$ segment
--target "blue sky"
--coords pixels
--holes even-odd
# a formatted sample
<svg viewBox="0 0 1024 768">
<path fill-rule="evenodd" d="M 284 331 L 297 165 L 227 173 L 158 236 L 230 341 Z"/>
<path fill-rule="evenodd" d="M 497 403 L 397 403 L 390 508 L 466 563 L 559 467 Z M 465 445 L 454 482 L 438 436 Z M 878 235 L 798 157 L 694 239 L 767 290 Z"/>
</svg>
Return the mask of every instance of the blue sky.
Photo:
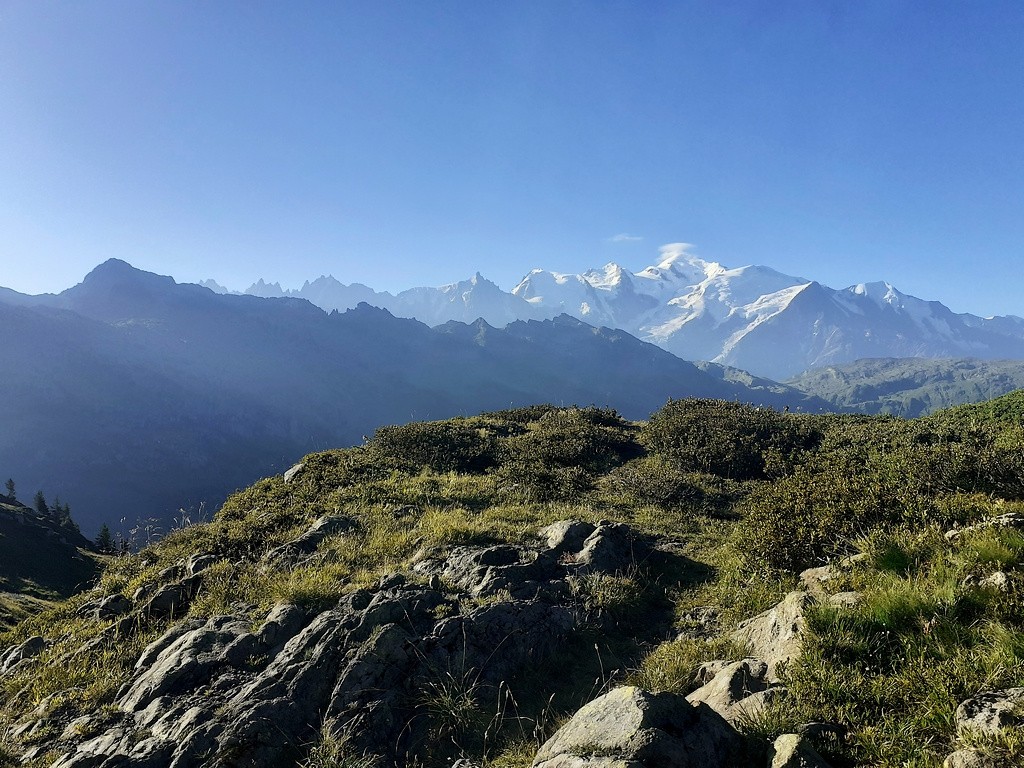
<svg viewBox="0 0 1024 768">
<path fill-rule="evenodd" d="M 295 287 L 323 273 L 389 290 L 459 280 L 478 270 L 508 289 L 533 266 L 575 272 L 613 260 L 635 270 L 655 261 L 659 244 L 693 242 L 699 255 L 733 266 L 757 262 L 836 286 L 885 278 L 906 292 L 980 314 L 1024 314 L 1018 270 L 1024 256 L 1024 4 L 1017 2 L 563 2 L 558 0 L 362 2 L 215 2 L 2 0 L 0 13 L 0 284 L 30 293 L 64 289 L 105 258 L 116 257 L 184 281 L 210 277 L 239 288 L 261 277 Z"/>
</svg>

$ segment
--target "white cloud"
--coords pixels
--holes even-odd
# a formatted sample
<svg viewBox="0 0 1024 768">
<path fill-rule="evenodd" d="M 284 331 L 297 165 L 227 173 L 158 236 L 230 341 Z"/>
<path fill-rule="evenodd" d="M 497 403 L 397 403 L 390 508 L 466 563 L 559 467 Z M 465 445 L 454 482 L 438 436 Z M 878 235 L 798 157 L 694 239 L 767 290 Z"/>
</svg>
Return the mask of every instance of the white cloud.
<svg viewBox="0 0 1024 768">
<path fill-rule="evenodd" d="M 618 243 L 639 242 L 645 239 L 641 236 L 633 235 L 626 233 L 620 233 L 608 238 L 608 242 Z"/>
</svg>

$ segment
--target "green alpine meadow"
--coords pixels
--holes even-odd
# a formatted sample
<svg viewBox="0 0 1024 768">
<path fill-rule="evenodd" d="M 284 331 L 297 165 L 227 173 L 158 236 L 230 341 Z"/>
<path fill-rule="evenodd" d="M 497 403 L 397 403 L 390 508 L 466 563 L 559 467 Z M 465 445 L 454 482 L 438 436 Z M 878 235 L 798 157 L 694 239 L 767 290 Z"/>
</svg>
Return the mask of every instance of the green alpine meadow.
<svg viewBox="0 0 1024 768">
<path fill-rule="evenodd" d="M 0 635 L 0 765 L 69 766 L 467 766 L 1012 766 L 1024 761 L 1024 736 L 1016 713 L 1024 706 L 1024 393 L 908 420 L 890 416 L 807 415 L 702 398 L 671 400 L 644 422 L 627 421 L 611 409 L 534 406 L 447 420 L 381 427 L 359 447 L 311 453 L 288 471 L 233 494 L 210 521 L 180 528 L 136 552 L 94 555 L 103 565 L 95 584 L 69 597 L 50 594 Z"/>
</svg>

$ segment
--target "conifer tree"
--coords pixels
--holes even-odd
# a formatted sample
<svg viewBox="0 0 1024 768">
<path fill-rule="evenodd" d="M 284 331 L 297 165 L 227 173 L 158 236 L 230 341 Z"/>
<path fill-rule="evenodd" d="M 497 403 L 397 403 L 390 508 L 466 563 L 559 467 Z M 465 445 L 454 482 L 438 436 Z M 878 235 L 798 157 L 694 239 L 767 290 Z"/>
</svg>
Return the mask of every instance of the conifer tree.
<svg viewBox="0 0 1024 768">
<path fill-rule="evenodd" d="M 79 534 L 80 529 L 77 523 L 72 519 L 70 505 L 65 502 L 62 506 L 56 504 L 52 513 L 56 516 L 61 527 L 71 530 Z"/>
<path fill-rule="evenodd" d="M 108 525 L 104 523 L 96 537 L 95 541 L 98 551 L 105 553 L 112 553 L 115 549 L 114 540 Z"/>
<path fill-rule="evenodd" d="M 43 493 L 40 489 L 34 497 L 34 509 L 41 514 L 49 514 L 49 509 Z"/>
<path fill-rule="evenodd" d="M 10 478 L 6 481 L 5 488 L 6 486 L 7 495 L 12 501 L 16 500 L 15 489 L 15 484 L 12 478 Z"/>
</svg>

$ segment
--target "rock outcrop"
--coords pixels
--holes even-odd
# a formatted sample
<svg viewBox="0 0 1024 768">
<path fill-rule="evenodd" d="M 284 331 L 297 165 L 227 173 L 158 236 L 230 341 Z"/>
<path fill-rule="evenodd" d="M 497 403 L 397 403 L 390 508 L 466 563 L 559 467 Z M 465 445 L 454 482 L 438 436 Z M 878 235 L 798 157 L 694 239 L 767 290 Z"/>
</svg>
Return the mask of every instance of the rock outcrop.
<svg viewBox="0 0 1024 768">
<path fill-rule="evenodd" d="M 670 693 L 650 693 L 634 687 L 627 686 L 615 689 L 585 705 L 541 747 L 533 762 L 534 768 L 698 768 L 753 765 L 758 749 L 705 704 L 692 705 L 680 696 Z"/>
<path fill-rule="evenodd" d="M 956 710 L 955 719 L 958 730 L 970 730 L 988 734 L 997 734 L 1001 729 L 1013 726 L 1024 725 L 1024 686 L 1005 690 L 981 692 L 961 703 Z"/>
<path fill-rule="evenodd" d="M 813 747 L 806 738 L 798 734 L 783 734 L 775 740 L 769 751 L 769 768 L 829 768 L 829 766 Z"/>
<path fill-rule="evenodd" d="M 780 666 L 788 663 L 801 652 L 805 626 L 804 612 L 816 600 L 807 592 L 795 591 L 790 593 L 779 603 L 767 611 L 740 624 L 738 628 L 731 636 L 736 642 L 746 645 L 751 656 L 762 660 L 768 665 L 767 680 L 777 680 Z"/>
<path fill-rule="evenodd" d="M 423 692 L 458 685 L 466 706 L 493 696 L 508 681 L 557 654 L 586 616 L 569 587 L 569 579 L 582 573 L 615 574 L 636 566 L 636 558 L 650 556 L 650 547 L 626 525 L 608 523 L 589 524 L 569 521 L 558 526 L 564 535 L 544 535 L 539 546 L 454 547 L 442 556 L 422 557 L 410 577 L 386 574 L 374 587 L 352 590 L 336 605 L 319 613 L 282 603 L 256 618 L 250 605 L 240 604 L 221 615 L 180 620 L 142 651 L 131 676 L 116 695 L 114 710 L 62 725 L 59 737 L 44 746 L 61 754 L 52 768 L 198 768 L 202 766 L 263 767 L 298 764 L 313 743 L 325 735 L 344 740 L 353 753 L 396 760 L 424 737 L 429 718 L 422 715 Z M 140 590 L 133 601 L 120 596 L 87 602 L 88 616 L 177 616 L 202 591 L 203 575 L 219 558 L 202 554 L 161 572 L 161 580 Z M 307 531 L 262 559 L 264 564 L 308 557 L 328 535 L 344 534 L 352 523 L 345 517 L 319 519 Z M 711 746 L 739 738 L 713 710 L 702 706 L 700 720 L 713 722 Z M 0 656 L 5 667 L 27 662 L 45 646 L 36 638 Z M 25 729 L 41 728 L 41 722 L 28 722 Z M 686 713 L 693 708 L 680 698 Z"/>
<path fill-rule="evenodd" d="M 730 663 L 714 675 L 709 681 L 685 697 L 692 703 L 701 702 L 709 706 L 734 726 L 762 713 L 769 704 L 786 696 L 786 688 L 769 680 L 769 664 L 758 658 L 749 658 Z"/>
</svg>

